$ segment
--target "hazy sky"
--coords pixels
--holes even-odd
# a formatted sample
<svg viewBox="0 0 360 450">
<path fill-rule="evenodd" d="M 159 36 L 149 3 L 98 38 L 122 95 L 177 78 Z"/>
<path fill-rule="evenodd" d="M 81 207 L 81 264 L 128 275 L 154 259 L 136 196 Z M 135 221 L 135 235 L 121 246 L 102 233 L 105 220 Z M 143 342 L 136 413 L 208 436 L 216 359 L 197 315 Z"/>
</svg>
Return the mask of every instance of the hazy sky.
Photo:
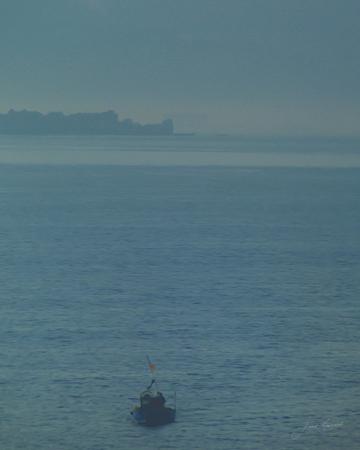
<svg viewBox="0 0 360 450">
<path fill-rule="evenodd" d="M 220 132 L 283 134 L 360 134 L 360 0 L 55 0 L 0 0 L 0 112 L 4 113 L 11 109 L 72 112 L 116 110 L 120 120 L 130 117 L 142 123 L 157 122 L 169 115 L 185 129 L 187 118 L 193 118 L 200 128 Z"/>
</svg>

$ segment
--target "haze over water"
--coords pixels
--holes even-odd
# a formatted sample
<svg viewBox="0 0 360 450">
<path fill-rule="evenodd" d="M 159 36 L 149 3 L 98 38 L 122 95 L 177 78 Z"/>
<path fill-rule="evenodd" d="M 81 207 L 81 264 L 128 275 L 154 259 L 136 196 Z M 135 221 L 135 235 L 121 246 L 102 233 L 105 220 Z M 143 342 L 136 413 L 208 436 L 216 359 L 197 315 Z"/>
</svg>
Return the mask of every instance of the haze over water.
<svg viewBox="0 0 360 450">
<path fill-rule="evenodd" d="M 62 111 L 66 113 L 115 111 L 121 120 L 128 118 L 140 123 L 157 123 L 169 117 L 174 119 L 176 132 L 236 133 L 297 136 L 316 135 L 359 135 L 360 96 L 359 81 L 360 59 L 360 5 L 359 1 L 313 0 L 222 0 L 189 0 L 175 1 L 153 0 L 65 0 L 51 3 L 47 0 L 17 1 L 2 0 L 0 22 L 1 50 L 0 54 L 1 82 L 0 113 L 7 113 L 10 109 L 36 111 L 44 113 Z"/>
<path fill-rule="evenodd" d="M 29 450 L 68 449 L 268 449 L 357 449 L 359 438 L 359 338 L 360 200 L 359 143 L 355 140 L 245 140 L 235 136 L 187 136 L 166 138 L 112 137 L 0 137 L 1 287 L 0 448 Z M 150 383 L 146 354 L 152 359 L 159 388 L 169 400 L 177 390 L 177 421 L 173 424 L 153 429 L 134 425 L 128 412 L 138 401 L 138 393 Z"/>
<path fill-rule="evenodd" d="M 172 165 L 216 166 L 305 167 L 346 167 L 350 168 L 360 167 L 360 139 L 352 138 L 266 138 L 250 138 L 228 135 L 217 136 L 210 135 L 188 136 L 138 137 L 132 136 L 80 136 L 76 137 L 62 136 L 1 136 L 0 163 L 54 164 L 141 165 L 163 166 Z"/>
</svg>

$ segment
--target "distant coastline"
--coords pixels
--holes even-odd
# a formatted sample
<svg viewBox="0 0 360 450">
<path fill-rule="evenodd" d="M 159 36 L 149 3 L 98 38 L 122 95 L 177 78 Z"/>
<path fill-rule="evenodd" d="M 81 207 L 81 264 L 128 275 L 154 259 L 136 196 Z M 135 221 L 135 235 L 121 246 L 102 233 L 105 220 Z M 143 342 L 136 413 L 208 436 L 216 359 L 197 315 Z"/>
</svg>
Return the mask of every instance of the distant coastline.
<svg viewBox="0 0 360 450">
<path fill-rule="evenodd" d="M 166 135 L 172 135 L 174 129 L 172 120 L 168 119 L 159 124 L 151 124 L 141 125 L 129 119 L 118 121 L 118 114 L 111 110 L 106 112 L 96 113 L 80 113 L 65 115 L 61 112 L 50 112 L 45 115 L 39 112 L 35 112 L 24 110 L 15 112 L 12 108 L 7 114 L 0 114 L 0 134 L 13 135 L 133 135 L 137 136 Z"/>
</svg>

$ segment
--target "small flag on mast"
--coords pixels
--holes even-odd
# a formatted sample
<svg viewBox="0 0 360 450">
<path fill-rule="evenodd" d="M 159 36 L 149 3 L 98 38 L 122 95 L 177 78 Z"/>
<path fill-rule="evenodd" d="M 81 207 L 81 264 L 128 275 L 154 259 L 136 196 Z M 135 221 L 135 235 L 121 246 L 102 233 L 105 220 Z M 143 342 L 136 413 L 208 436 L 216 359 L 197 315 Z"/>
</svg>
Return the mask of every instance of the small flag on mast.
<svg viewBox="0 0 360 450">
<path fill-rule="evenodd" d="M 150 368 L 152 372 L 155 371 L 156 368 L 155 365 L 152 365 L 148 356 L 147 357 L 149 364 Z"/>
</svg>

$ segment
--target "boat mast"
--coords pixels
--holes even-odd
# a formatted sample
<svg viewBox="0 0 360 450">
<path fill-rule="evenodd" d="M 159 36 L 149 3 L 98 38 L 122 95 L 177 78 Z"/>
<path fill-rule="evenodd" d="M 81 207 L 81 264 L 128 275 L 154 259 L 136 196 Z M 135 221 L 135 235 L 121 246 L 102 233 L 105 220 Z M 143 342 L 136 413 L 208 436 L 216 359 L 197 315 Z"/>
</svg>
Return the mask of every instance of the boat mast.
<svg viewBox="0 0 360 450">
<path fill-rule="evenodd" d="M 148 361 L 152 377 L 152 381 L 149 387 L 148 388 L 149 391 L 154 383 L 156 387 L 156 389 L 158 392 L 158 389 L 154 374 L 155 369 L 156 369 L 155 365 L 152 365 L 150 360 L 148 355 L 147 357 Z"/>
</svg>

